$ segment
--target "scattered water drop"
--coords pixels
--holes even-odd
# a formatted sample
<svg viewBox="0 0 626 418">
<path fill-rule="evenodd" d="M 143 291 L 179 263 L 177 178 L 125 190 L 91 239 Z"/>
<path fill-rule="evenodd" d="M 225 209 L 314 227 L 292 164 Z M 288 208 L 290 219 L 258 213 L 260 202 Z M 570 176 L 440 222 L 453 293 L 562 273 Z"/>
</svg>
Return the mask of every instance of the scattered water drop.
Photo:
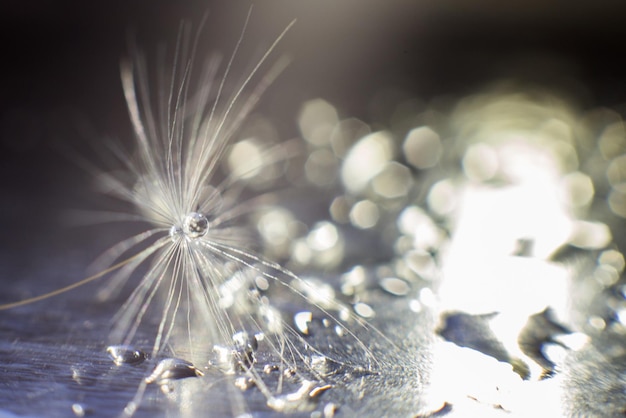
<svg viewBox="0 0 626 418">
<path fill-rule="evenodd" d="M 314 355 L 306 359 L 310 368 L 318 375 L 323 376 L 327 376 L 336 373 L 340 366 L 340 365 L 327 357 L 323 355 Z"/>
<path fill-rule="evenodd" d="M 412 312 L 419 313 L 423 310 L 422 305 L 419 300 L 415 299 L 412 299 L 409 303 L 409 308 Z"/>
<path fill-rule="evenodd" d="M 116 365 L 120 366 L 124 364 L 139 364 L 146 360 L 147 354 L 142 351 L 131 346 L 123 345 L 110 345 L 106 350 L 109 355 L 113 360 Z"/>
<path fill-rule="evenodd" d="M 298 331 L 304 335 L 309 335 L 309 325 L 312 320 L 312 313 L 309 311 L 304 311 L 294 314 L 294 323 Z"/>
<path fill-rule="evenodd" d="M 364 318 L 371 318 L 375 316 L 375 312 L 373 308 L 369 305 L 362 302 L 357 302 L 353 307 L 355 312 L 360 316 Z"/>
<path fill-rule="evenodd" d="M 78 417 L 83 417 L 86 415 L 91 413 L 92 411 L 88 408 L 82 404 L 78 403 L 74 403 L 71 408 L 73 413 Z"/>
<path fill-rule="evenodd" d="M 235 379 L 234 384 L 236 387 L 243 391 L 245 391 L 249 389 L 255 385 L 255 384 L 254 380 L 248 377 L 244 376 Z"/>
<path fill-rule="evenodd" d="M 239 363 L 245 368 L 249 368 L 255 361 L 254 353 L 258 348 L 258 342 L 256 336 L 249 336 L 249 334 L 243 331 L 241 331 L 234 334 L 232 338 L 233 338 L 234 346 Z"/>
<path fill-rule="evenodd" d="M 410 290 L 409 284 L 405 281 L 401 279 L 393 277 L 387 277 L 380 280 L 380 286 L 386 291 L 391 294 L 397 296 L 404 296 L 408 294 Z"/>
<path fill-rule="evenodd" d="M 191 363 L 185 360 L 176 358 L 167 358 L 160 361 L 150 376 L 145 378 L 145 383 L 150 384 L 155 383 L 160 386 L 165 393 L 171 390 L 169 386 L 172 381 L 192 377 L 200 377 L 204 375 L 202 371 L 198 369 Z"/>
</svg>

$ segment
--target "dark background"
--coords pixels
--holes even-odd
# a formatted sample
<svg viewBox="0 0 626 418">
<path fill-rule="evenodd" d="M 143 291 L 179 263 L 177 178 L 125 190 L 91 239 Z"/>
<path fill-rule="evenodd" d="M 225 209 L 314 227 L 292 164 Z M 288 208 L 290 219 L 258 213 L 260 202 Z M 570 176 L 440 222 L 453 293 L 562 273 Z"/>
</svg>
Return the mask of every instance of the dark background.
<svg viewBox="0 0 626 418">
<path fill-rule="evenodd" d="M 99 208 L 98 196 L 90 191 L 94 180 L 68 156 L 67 149 L 76 150 L 91 159 L 88 143 L 112 137 L 125 142 L 132 137 L 119 77 L 119 62 L 127 54 L 130 37 L 148 51 L 154 51 L 159 44 L 174 44 L 181 20 L 186 19 L 197 25 L 204 13 L 209 13 L 198 52 L 203 56 L 217 49 L 227 55 L 233 50 L 251 3 L 255 3 L 238 64 L 242 71 L 252 63 L 248 59 L 266 48 L 293 18 L 298 21 L 278 47 L 276 56 L 287 55 L 293 62 L 262 99 L 258 108 L 275 122 L 284 139 L 297 135 L 296 116 L 302 102 L 321 96 L 337 106 L 342 116 L 355 116 L 371 122 L 370 100 L 382 89 L 389 87 L 424 100 L 467 94 L 503 77 L 513 77 L 552 88 L 582 108 L 606 106 L 620 109 L 626 102 L 626 70 L 625 64 L 626 12 L 622 1 L 571 2 L 530 0 L 501 2 L 488 0 L 411 1 L 343 0 L 303 1 L 271 0 L 257 1 L 152 1 L 142 0 L 97 2 L 40 0 L 31 2 L 4 1 L 0 7 L 0 35 L 2 47 L 0 74 L 0 249 L 2 265 L 33 261 L 39 247 L 45 252 L 66 242 L 69 231 L 60 219 L 67 208 Z M 21 281 L 18 274 L 4 274 L 0 281 Z"/>
</svg>

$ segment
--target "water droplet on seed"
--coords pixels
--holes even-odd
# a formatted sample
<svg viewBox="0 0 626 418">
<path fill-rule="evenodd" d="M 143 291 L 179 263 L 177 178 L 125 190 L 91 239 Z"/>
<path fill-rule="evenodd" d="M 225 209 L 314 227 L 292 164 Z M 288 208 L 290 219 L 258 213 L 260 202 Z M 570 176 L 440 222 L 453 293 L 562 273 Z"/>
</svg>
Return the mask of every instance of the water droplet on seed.
<svg viewBox="0 0 626 418">
<path fill-rule="evenodd" d="M 209 223 L 207 218 L 202 214 L 195 212 L 191 212 L 184 218 L 183 223 L 182 230 L 187 237 L 192 238 L 198 238 L 204 236 L 208 232 L 209 228 Z"/>
<path fill-rule="evenodd" d="M 245 331 L 241 331 L 234 334 L 232 338 L 233 338 L 234 346 L 238 359 L 238 363 L 248 369 L 255 361 L 254 353 L 258 348 L 258 342 L 255 336 L 249 336 Z"/>
</svg>

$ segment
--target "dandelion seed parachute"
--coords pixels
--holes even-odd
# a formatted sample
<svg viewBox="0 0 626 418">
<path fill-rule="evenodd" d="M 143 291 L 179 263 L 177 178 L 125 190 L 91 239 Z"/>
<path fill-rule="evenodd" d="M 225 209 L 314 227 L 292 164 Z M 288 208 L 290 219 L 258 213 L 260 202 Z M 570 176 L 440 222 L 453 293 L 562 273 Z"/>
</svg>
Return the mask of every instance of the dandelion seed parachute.
<svg viewBox="0 0 626 418">
<path fill-rule="evenodd" d="M 141 404 L 148 385 L 153 382 L 168 388 L 175 379 L 213 375 L 204 371 L 217 370 L 223 377 L 238 375 L 249 383 L 233 381 L 223 389 L 231 396 L 239 398 L 231 401 L 231 415 L 238 416 L 246 411 L 239 389 L 255 386 L 271 409 L 284 412 L 300 411 L 333 386 L 332 382 L 369 373 L 378 362 L 357 334 L 364 329 L 377 332 L 332 296 L 277 264 L 264 259 L 249 249 L 246 230 L 239 220 L 264 201 L 263 195 L 246 200 L 241 198 L 251 173 L 264 169 L 262 163 L 253 162 L 224 176 L 219 170 L 230 141 L 263 93 L 285 66 L 285 60 L 279 60 L 267 71 L 261 68 L 294 21 L 281 33 L 231 95 L 227 95 L 227 83 L 250 17 L 249 13 L 239 40 L 221 75 L 219 59 L 209 59 L 198 78 L 193 72 L 198 39 L 190 43 L 189 26 L 182 27 L 174 54 L 172 71 L 167 75 L 161 74 L 154 97 L 145 57 L 139 53 L 122 65 L 122 85 L 135 134 L 135 154 L 131 155 L 113 144 L 107 144 L 126 170 L 124 175 L 115 172 L 99 176 L 110 193 L 131 205 L 130 212 L 107 216 L 108 221 L 138 221 L 147 226 L 143 231 L 120 242 L 105 252 L 95 264 L 102 268 L 99 272 L 77 283 L 47 294 L 0 307 L 6 309 L 38 301 L 73 289 L 112 273 L 108 283 L 96 297 L 106 301 L 126 287 L 133 290 L 115 317 L 108 353 L 119 367 L 127 363 L 158 364 L 139 385 L 136 393 L 123 412 L 124 416 L 133 416 Z M 263 159 L 266 165 L 288 157 L 290 152 L 270 147 Z M 309 320 L 291 325 L 294 318 L 293 306 L 307 312 Z M 133 347 L 150 343 L 149 355 Z M 344 344 L 323 345 L 333 338 L 341 338 Z M 312 330 L 320 333 L 314 343 L 309 339 Z M 281 312 L 282 306 L 290 306 L 291 312 Z"/>
<path fill-rule="evenodd" d="M 247 236 L 237 219 L 253 209 L 259 198 L 238 203 L 248 171 L 240 170 L 220 178 L 219 168 L 231 138 L 266 89 L 283 69 L 286 61 L 280 60 L 257 82 L 252 81 L 293 22 L 278 37 L 231 96 L 226 97 L 226 84 L 245 31 L 246 21 L 241 36 L 221 76 L 218 59 L 209 60 L 200 76 L 197 91 L 192 84 L 196 42 L 188 49 L 188 29 L 181 30 L 167 92 L 154 101 L 149 86 L 146 61 L 140 54 L 122 66 L 122 83 L 136 139 L 136 154 L 133 158 L 120 151 L 115 152 L 135 181 L 131 183 L 112 174 L 104 177 L 108 189 L 121 199 L 130 203 L 136 212 L 127 214 L 129 219 L 140 217 L 148 226 L 146 230 L 121 242 L 107 251 L 99 261 L 109 265 L 131 255 L 128 260 L 118 264 L 121 268 L 98 296 L 105 299 L 116 293 L 141 272 L 141 277 L 114 319 L 113 342 L 127 347 L 139 338 L 152 341 L 151 356 L 154 360 L 167 353 L 199 365 L 211 364 L 226 374 L 243 373 L 263 395 L 271 408 L 284 411 L 298 408 L 279 395 L 284 391 L 302 392 L 313 398 L 330 388 L 324 381 L 324 371 L 311 367 L 313 357 L 325 358 L 346 368 L 354 356 L 359 368 L 366 370 L 375 362 L 367 347 L 333 312 L 343 312 L 346 321 L 361 327 L 368 327 L 336 301 L 320 297 L 312 286 L 281 266 L 255 255 L 242 239 Z M 264 286 L 258 286 L 259 278 L 271 284 L 279 294 L 286 294 L 327 318 L 326 326 L 350 341 L 351 352 L 334 355 L 310 344 L 285 320 Z M 141 403 L 147 384 L 160 379 L 146 379 L 140 385 L 136 395 L 125 410 L 125 415 L 133 415 Z M 257 355 L 262 356 L 266 367 L 273 364 L 279 375 L 268 379 L 254 365 Z M 288 382 L 289 373 L 296 378 Z"/>
</svg>

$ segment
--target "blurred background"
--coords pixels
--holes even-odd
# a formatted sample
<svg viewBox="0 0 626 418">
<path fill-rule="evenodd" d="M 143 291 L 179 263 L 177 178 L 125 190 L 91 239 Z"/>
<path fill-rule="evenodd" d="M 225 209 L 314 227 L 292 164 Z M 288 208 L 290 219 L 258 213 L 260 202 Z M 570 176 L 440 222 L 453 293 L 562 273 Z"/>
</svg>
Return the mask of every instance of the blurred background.
<svg viewBox="0 0 626 418">
<path fill-rule="evenodd" d="M 626 9 L 621 1 L 566 3 L 554 1 L 510 1 L 505 4 L 488 0 L 462 1 L 414 1 L 332 0 L 297 2 L 283 0 L 247 1 L 124 1 L 95 2 L 39 0 L 31 2 L 5 1 L 0 7 L 0 27 L 3 63 L 0 69 L 0 227 L 0 254 L 33 254 L 38 245 L 45 252 L 51 250 L 49 241 L 33 238 L 52 228 L 51 236 L 68 232 L 58 221 L 60 211 L 89 206 L 89 200 L 102 198 L 92 191 L 92 180 L 63 149 L 79 149 L 83 156 L 94 152 L 88 144 L 108 137 L 123 141 L 133 138 L 119 78 L 119 61 L 128 55 L 129 39 L 136 39 L 139 46 L 153 55 L 159 45 L 173 45 L 183 19 L 198 25 L 205 13 L 210 14 L 201 35 L 200 56 L 220 51 L 227 56 L 233 49 L 251 4 L 255 5 L 238 65 L 244 72 L 257 57 L 294 18 L 298 21 L 277 49 L 276 56 L 287 55 L 292 63 L 262 99 L 258 109 L 274 123 L 283 139 L 298 135 L 297 118 L 303 102 L 320 96 L 336 106 L 342 117 L 353 116 L 374 125 L 385 116 L 384 102 L 376 97 L 418 97 L 426 106 L 439 102 L 450 102 L 504 77 L 547 88 L 582 109 L 606 106 L 620 111 L 626 102 L 623 44 L 626 34 Z M 2 280 L 18 280 L 12 273 Z"/>
</svg>

